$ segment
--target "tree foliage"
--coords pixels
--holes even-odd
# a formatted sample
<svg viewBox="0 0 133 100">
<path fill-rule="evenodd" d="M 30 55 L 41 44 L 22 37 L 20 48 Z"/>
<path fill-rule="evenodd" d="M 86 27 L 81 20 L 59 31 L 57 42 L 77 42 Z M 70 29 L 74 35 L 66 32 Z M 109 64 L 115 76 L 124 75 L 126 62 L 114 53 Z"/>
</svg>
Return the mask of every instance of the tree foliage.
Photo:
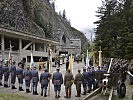
<svg viewBox="0 0 133 100">
<path fill-rule="evenodd" d="M 103 0 L 102 2 L 102 6 L 98 8 L 97 15 L 98 18 L 99 16 L 99 20 L 94 23 L 97 24 L 97 28 L 95 29 L 96 37 L 94 43 L 95 41 L 95 49 L 98 50 L 100 46 L 102 49 L 104 58 L 105 57 L 114 57 L 118 58 L 133 59 L 133 39 L 133 5 L 133 1 L 131 0 Z"/>
</svg>

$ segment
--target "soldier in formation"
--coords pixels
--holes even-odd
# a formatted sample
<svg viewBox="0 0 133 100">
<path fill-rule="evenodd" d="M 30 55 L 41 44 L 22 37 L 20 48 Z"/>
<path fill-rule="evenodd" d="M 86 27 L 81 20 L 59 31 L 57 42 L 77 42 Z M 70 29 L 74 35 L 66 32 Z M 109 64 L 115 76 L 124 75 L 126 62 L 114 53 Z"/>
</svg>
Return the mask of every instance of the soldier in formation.
<svg viewBox="0 0 133 100">
<path fill-rule="evenodd" d="M 37 91 L 37 87 L 39 79 L 39 75 L 37 69 L 36 71 L 36 66 L 34 66 L 33 70 L 31 72 L 32 76 L 31 74 L 32 80 L 32 85 L 33 95 L 38 95 Z"/>
<path fill-rule="evenodd" d="M 75 97 L 80 97 L 81 95 L 81 86 L 83 79 L 83 75 L 80 73 L 81 71 L 82 70 L 78 70 L 78 74 L 76 74 L 74 82 L 76 86 L 77 94 Z"/>
<path fill-rule="evenodd" d="M 51 75 L 46 68 L 45 70 L 42 74 L 41 72 L 40 78 L 41 88 L 41 96 L 45 95 L 43 96 L 46 97 L 47 97 L 47 89 L 48 85 Z M 44 95 L 43 93 L 44 91 Z"/>
<path fill-rule="evenodd" d="M 16 77 L 16 70 L 15 61 L 13 61 L 11 66 L 10 69 L 11 77 L 11 81 L 12 89 L 18 89 L 15 87 Z"/>
<path fill-rule="evenodd" d="M 71 98 L 71 87 L 73 83 L 74 80 L 73 75 L 70 70 L 71 69 L 68 69 L 64 77 L 64 82 L 66 94 L 67 95 L 63 97 L 67 98 Z"/>
<path fill-rule="evenodd" d="M 5 66 L 4 64 L 3 69 L 4 81 L 4 87 L 8 87 L 9 72 L 8 61 L 5 61 Z"/>
<path fill-rule="evenodd" d="M 86 68 L 83 68 L 83 74 L 82 72 L 83 78 L 83 88 L 84 90 L 83 95 L 86 95 L 87 90 L 88 78 L 88 73 L 86 72 Z"/>
<path fill-rule="evenodd" d="M 24 71 L 24 76 L 26 89 L 26 93 L 30 93 L 31 92 L 30 89 L 30 83 L 32 76 L 31 78 L 32 75 L 30 69 L 30 67 L 28 66 L 26 71 Z"/>
<path fill-rule="evenodd" d="M 60 98 L 61 85 L 63 84 L 63 80 L 62 73 L 59 72 L 60 68 L 59 70 L 59 67 L 57 67 L 57 72 L 54 73 L 52 79 L 52 83 L 54 84 L 55 98 Z"/>
<path fill-rule="evenodd" d="M 22 63 L 18 64 L 18 69 L 17 67 L 16 74 L 18 79 L 19 87 L 19 91 L 24 91 L 22 87 L 23 83 L 23 77 L 24 79 L 23 73 L 22 64 L 20 64 Z"/>
</svg>

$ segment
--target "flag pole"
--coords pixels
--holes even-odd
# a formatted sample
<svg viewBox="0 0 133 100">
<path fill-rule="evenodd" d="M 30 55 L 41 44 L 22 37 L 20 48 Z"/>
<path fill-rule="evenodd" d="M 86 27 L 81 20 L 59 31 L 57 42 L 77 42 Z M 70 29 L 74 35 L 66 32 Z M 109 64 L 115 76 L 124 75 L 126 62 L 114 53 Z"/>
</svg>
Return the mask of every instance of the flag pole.
<svg viewBox="0 0 133 100">
<path fill-rule="evenodd" d="M 31 57 L 30 66 L 30 70 L 32 70 L 33 65 L 34 61 L 33 58 L 33 54 L 32 45 L 31 47 Z M 32 81 L 31 83 L 31 92 L 32 90 Z"/>
<path fill-rule="evenodd" d="M 8 42 L 10 43 L 9 52 L 8 63 L 8 67 L 11 67 L 12 61 L 12 54 L 11 56 L 12 50 L 11 41 Z M 11 79 L 11 75 L 9 72 L 9 87 L 10 85 Z M 8 71 L 10 72 L 10 70 Z"/>
<path fill-rule="evenodd" d="M 52 73 L 52 51 L 50 47 L 52 45 L 49 44 L 48 59 L 48 68 L 51 75 Z M 48 95 L 50 95 L 50 78 L 49 80 L 49 84 L 48 87 L 49 85 L 48 90 Z"/>
<path fill-rule="evenodd" d="M 101 45 L 100 47 L 100 51 L 98 51 L 99 53 L 99 65 L 101 68 L 102 64 L 102 56 Z"/>
</svg>

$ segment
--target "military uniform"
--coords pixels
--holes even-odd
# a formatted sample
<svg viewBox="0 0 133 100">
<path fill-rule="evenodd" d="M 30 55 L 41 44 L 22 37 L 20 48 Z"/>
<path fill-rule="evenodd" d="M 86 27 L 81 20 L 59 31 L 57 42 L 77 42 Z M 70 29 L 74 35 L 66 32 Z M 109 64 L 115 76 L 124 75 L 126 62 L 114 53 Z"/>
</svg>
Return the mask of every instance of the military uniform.
<svg viewBox="0 0 133 100">
<path fill-rule="evenodd" d="M 71 87 L 73 83 L 74 77 L 73 79 L 73 74 L 69 72 L 71 71 L 69 70 L 68 70 L 64 77 L 64 82 L 66 94 L 65 98 L 70 98 L 71 96 Z"/>
<path fill-rule="evenodd" d="M 43 90 L 44 92 L 44 97 L 48 96 L 46 95 L 47 93 L 47 89 L 48 85 L 51 75 L 47 70 L 46 68 L 44 73 L 41 73 L 40 77 L 41 89 L 42 89 L 41 92 L 41 96 L 43 96 Z"/>
<path fill-rule="evenodd" d="M 23 65 L 19 64 L 19 68 L 17 68 L 16 73 L 18 79 L 19 87 L 19 91 L 23 91 L 22 87 L 24 75 L 23 77 L 23 71 L 22 66 Z"/>
<path fill-rule="evenodd" d="M 54 73 L 52 78 L 52 82 L 54 85 L 55 97 L 58 98 L 60 97 L 61 84 L 63 84 L 63 78 L 61 73 L 59 72 L 59 68 L 57 68 L 57 72 Z M 58 93 L 57 94 L 57 92 L 58 92 Z"/>
<path fill-rule="evenodd" d="M 12 89 L 16 89 L 15 85 L 16 79 L 16 68 L 15 63 L 14 61 L 11 67 L 10 66 L 11 79 Z"/>
<path fill-rule="evenodd" d="M 76 97 L 80 97 L 81 95 L 81 85 L 83 80 L 83 76 L 80 72 L 80 70 L 78 70 L 78 74 L 76 74 L 74 82 L 76 86 L 77 93 Z"/>
<path fill-rule="evenodd" d="M 0 61 L 0 86 L 2 86 L 2 80 L 3 72 L 2 67 L 3 69 L 2 65 L 2 61 Z"/>
<path fill-rule="evenodd" d="M 37 91 L 37 87 L 39 79 L 39 77 L 38 70 L 37 72 L 35 65 L 32 71 L 31 70 L 32 78 L 32 85 L 33 91 L 33 95 L 38 95 Z"/>
<path fill-rule="evenodd" d="M 7 64 L 7 63 L 3 66 L 3 70 L 4 80 L 4 87 L 8 87 L 8 83 L 9 75 L 9 68 Z"/>
<path fill-rule="evenodd" d="M 28 66 L 26 71 L 24 71 L 24 76 L 26 88 L 26 93 L 29 93 L 30 92 L 29 87 L 30 89 L 30 84 L 32 73 L 31 75 L 30 66 L 29 68 Z"/>
<path fill-rule="evenodd" d="M 92 76 L 91 75 L 92 79 L 92 83 L 91 87 L 93 84 L 93 90 L 97 89 L 96 88 L 96 83 L 94 75 L 95 77 L 95 71 L 93 65 L 91 70 Z"/>
<path fill-rule="evenodd" d="M 83 71 L 82 76 L 83 74 L 83 88 L 84 90 L 83 95 L 86 95 L 87 89 L 86 91 L 88 82 L 87 79 L 88 81 L 88 73 L 86 72 L 86 68 L 84 68 Z"/>
<path fill-rule="evenodd" d="M 92 88 L 93 79 L 93 75 L 91 69 L 89 67 L 88 72 L 88 81 L 87 79 L 88 83 L 88 91 L 87 91 L 89 94 Z"/>
</svg>

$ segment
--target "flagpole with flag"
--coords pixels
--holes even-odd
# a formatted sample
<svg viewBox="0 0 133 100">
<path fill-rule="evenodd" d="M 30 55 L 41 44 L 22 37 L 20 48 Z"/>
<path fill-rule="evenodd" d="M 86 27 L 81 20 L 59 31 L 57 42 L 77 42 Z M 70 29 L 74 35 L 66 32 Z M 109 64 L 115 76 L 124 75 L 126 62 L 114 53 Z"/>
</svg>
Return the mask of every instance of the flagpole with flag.
<svg viewBox="0 0 133 100">
<path fill-rule="evenodd" d="M 73 73 L 73 60 L 72 55 L 71 53 L 69 60 L 70 64 L 69 62 L 69 68 L 72 73 Z"/>
<path fill-rule="evenodd" d="M 32 45 L 31 48 L 31 54 L 30 67 L 31 71 L 33 68 L 34 61 L 33 58 L 33 54 Z M 31 83 L 31 92 L 32 90 L 32 81 Z"/>
<path fill-rule="evenodd" d="M 33 67 L 34 62 L 33 58 L 33 54 L 32 45 L 31 47 L 31 58 L 30 65 L 30 69 L 34 68 Z"/>
<path fill-rule="evenodd" d="M 87 49 L 86 62 L 86 70 L 88 66 L 89 68 L 90 64 L 89 66 L 90 59 L 88 51 L 88 49 Z"/>
<path fill-rule="evenodd" d="M 48 54 L 49 52 L 48 57 L 48 66 L 50 74 L 54 73 L 53 72 L 52 67 L 52 51 L 50 47 L 52 45 L 49 45 L 49 50 Z M 48 91 L 48 95 L 50 95 L 50 78 L 49 80 L 49 84 Z"/>
<path fill-rule="evenodd" d="M 10 45 L 9 51 L 8 62 L 8 67 L 11 67 L 12 61 L 12 54 L 11 56 L 12 52 L 12 48 L 11 41 L 9 41 Z M 9 85 L 10 87 L 11 76 L 10 74 L 9 77 Z"/>
</svg>

